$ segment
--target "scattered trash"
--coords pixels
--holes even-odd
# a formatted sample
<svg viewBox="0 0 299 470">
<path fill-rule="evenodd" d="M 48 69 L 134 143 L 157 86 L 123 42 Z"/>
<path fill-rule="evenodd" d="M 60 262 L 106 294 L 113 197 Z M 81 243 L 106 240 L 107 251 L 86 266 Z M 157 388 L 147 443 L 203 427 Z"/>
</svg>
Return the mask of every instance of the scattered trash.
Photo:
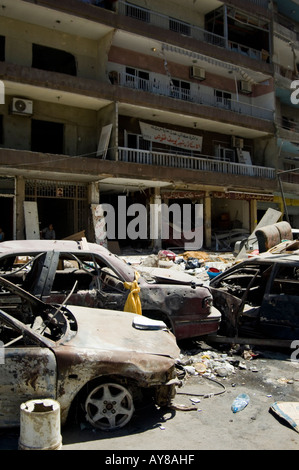
<svg viewBox="0 0 299 470">
<path fill-rule="evenodd" d="M 176 254 L 174 252 L 167 250 L 160 250 L 158 253 L 158 257 L 159 259 L 175 261 L 176 257 Z"/>
<path fill-rule="evenodd" d="M 194 403 L 200 403 L 201 400 L 197 398 L 190 398 L 190 402 L 191 401 Z"/>
<path fill-rule="evenodd" d="M 194 367 L 196 372 L 200 374 L 202 374 L 206 372 L 207 368 L 206 364 L 203 362 L 199 362 L 194 365 Z"/>
<path fill-rule="evenodd" d="M 243 394 L 238 395 L 233 402 L 231 408 L 233 412 L 234 413 L 238 412 L 242 410 L 247 406 L 250 401 L 250 400 L 249 396 L 245 393 L 241 393 Z"/>
<path fill-rule="evenodd" d="M 188 375 L 198 375 L 213 378 L 217 376 L 220 377 L 225 378 L 235 373 L 235 368 L 238 367 L 241 369 L 247 366 L 243 367 L 238 361 L 236 361 L 233 357 L 226 354 L 220 353 L 213 351 L 204 351 L 187 358 L 182 354 L 180 360 L 180 364 Z"/>
<path fill-rule="evenodd" d="M 185 265 L 185 269 L 189 270 L 192 269 L 200 268 L 202 264 L 203 263 L 196 258 L 189 258 L 186 263 Z"/>
<path fill-rule="evenodd" d="M 194 366 L 186 366 L 184 367 L 186 372 L 191 375 L 193 375 L 197 374 L 197 373 Z"/>
<path fill-rule="evenodd" d="M 281 384 L 292 384 L 295 382 L 291 379 L 288 379 L 284 377 L 280 377 L 282 378 L 277 379 L 277 382 Z"/>
<path fill-rule="evenodd" d="M 218 269 L 213 267 L 212 267 L 207 270 L 207 273 L 210 279 L 211 279 L 222 273 L 223 272 Z"/>
<path fill-rule="evenodd" d="M 182 404 L 177 404 L 173 403 L 168 407 L 174 410 L 181 411 L 197 411 L 197 407 L 195 406 L 190 406 Z"/>
<path fill-rule="evenodd" d="M 244 350 L 242 354 L 242 357 L 247 360 L 251 360 L 259 356 L 257 355 L 259 354 L 254 353 L 252 350 L 248 349 L 249 350 Z"/>
<path fill-rule="evenodd" d="M 299 432 L 299 402 L 275 402 L 270 408 L 271 412 L 272 411 L 281 418 L 287 421 L 295 431 Z"/>
</svg>

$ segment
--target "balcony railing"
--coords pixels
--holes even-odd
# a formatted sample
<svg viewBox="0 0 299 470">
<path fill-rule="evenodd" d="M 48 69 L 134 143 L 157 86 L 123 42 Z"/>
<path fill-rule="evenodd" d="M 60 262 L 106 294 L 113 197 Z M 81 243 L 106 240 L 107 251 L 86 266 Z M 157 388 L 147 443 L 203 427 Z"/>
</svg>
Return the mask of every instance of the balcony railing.
<svg viewBox="0 0 299 470">
<path fill-rule="evenodd" d="M 298 73 L 294 72 L 294 70 L 290 68 L 286 68 L 280 65 L 281 64 L 274 63 L 274 71 L 282 77 L 287 80 L 286 82 L 286 86 L 290 85 L 289 84 L 289 81 L 292 81 L 298 79 Z"/>
<path fill-rule="evenodd" d="M 285 117 L 283 117 L 279 119 L 277 117 L 276 121 L 277 125 L 282 128 L 289 131 L 296 133 L 299 133 L 299 122 L 293 119 Z"/>
<path fill-rule="evenodd" d="M 138 20 L 154 25 L 158 27 L 180 33 L 180 34 L 215 45 L 222 47 L 226 46 L 225 38 L 219 35 L 211 33 L 203 29 L 170 17 L 145 8 L 140 7 L 124 1 L 118 1 L 118 13 L 122 15 L 131 17 Z"/>
<path fill-rule="evenodd" d="M 276 178 L 276 170 L 272 168 L 236 163 L 219 160 L 210 156 L 194 157 L 172 154 L 134 149 L 119 147 L 119 153 L 118 157 L 119 161 L 150 165 L 155 165 L 159 166 L 192 170 L 208 172 L 212 172 L 258 178 L 263 178 L 272 180 Z"/>
<path fill-rule="evenodd" d="M 222 99 L 212 94 L 201 92 L 194 93 L 191 89 L 182 88 L 173 86 L 170 80 L 163 82 L 156 79 L 148 80 L 133 76 L 124 72 L 119 72 L 119 85 L 125 87 L 132 88 L 178 99 L 195 103 L 224 109 L 256 118 L 267 120 L 273 120 L 273 111 L 266 108 L 259 107 L 243 102 L 236 100 L 224 98 Z"/>
<path fill-rule="evenodd" d="M 153 11 L 149 9 L 143 8 L 125 1 L 118 1 L 118 13 L 122 15 L 131 17 L 133 18 L 158 27 L 176 32 L 182 35 L 217 46 L 234 50 L 251 58 L 260 60 L 261 59 L 268 60 L 268 57 L 264 59 L 262 51 L 259 51 L 243 45 L 227 41 L 225 37 L 210 32 L 204 29 L 182 21 Z M 266 3 L 262 0 L 251 0 L 262 6 Z"/>
</svg>

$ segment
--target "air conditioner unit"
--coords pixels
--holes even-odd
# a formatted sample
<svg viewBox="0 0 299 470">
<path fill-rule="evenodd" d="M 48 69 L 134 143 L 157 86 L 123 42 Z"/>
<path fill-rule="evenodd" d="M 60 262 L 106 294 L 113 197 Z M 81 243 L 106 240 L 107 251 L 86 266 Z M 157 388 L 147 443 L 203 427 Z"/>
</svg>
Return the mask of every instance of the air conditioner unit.
<svg viewBox="0 0 299 470">
<path fill-rule="evenodd" d="M 192 66 L 190 69 L 190 76 L 193 78 L 200 80 L 204 80 L 206 78 L 205 75 L 205 69 L 202 68 L 197 66 Z"/>
<path fill-rule="evenodd" d="M 244 140 L 241 138 L 234 136 L 232 136 L 232 147 L 238 148 L 241 149 L 244 147 Z"/>
<path fill-rule="evenodd" d="M 13 98 L 12 103 L 12 112 L 13 114 L 24 115 L 32 115 L 33 113 L 33 102 L 30 100 L 18 98 Z"/>
<path fill-rule="evenodd" d="M 252 93 L 252 87 L 251 83 L 248 82 L 244 80 L 241 80 L 240 83 L 240 92 L 245 94 L 249 94 Z"/>
</svg>

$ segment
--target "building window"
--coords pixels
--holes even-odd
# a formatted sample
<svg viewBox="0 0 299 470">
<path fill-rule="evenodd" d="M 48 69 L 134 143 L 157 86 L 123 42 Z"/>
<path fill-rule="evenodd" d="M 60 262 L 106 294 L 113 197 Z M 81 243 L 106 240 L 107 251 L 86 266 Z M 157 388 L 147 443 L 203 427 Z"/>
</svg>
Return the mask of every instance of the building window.
<svg viewBox="0 0 299 470">
<path fill-rule="evenodd" d="M 231 109 L 231 94 L 220 90 L 214 90 L 214 94 L 216 102 L 216 105 L 227 109 Z"/>
<path fill-rule="evenodd" d="M 131 133 L 125 131 L 125 146 L 129 148 L 135 149 L 146 150 L 151 150 L 152 148 L 152 142 L 147 140 L 143 139 L 142 135 Z"/>
<path fill-rule="evenodd" d="M 135 88 L 146 91 L 150 90 L 149 89 L 149 73 L 144 71 L 129 67 L 126 67 L 126 85 Z"/>
<path fill-rule="evenodd" d="M 32 47 L 32 52 L 33 56 L 32 61 L 32 67 L 44 70 L 66 74 L 76 76 L 77 72 L 77 69 L 75 57 L 70 53 L 57 49 L 49 47 L 33 44 Z"/>
<path fill-rule="evenodd" d="M 61 123 L 51 122 L 32 119 L 31 124 L 31 150 L 37 152 L 56 154 L 64 154 L 63 142 L 64 144 L 64 125 Z"/>
<path fill-rule="evenodd" d="M 5 61 L 5 38 L 4 36 L 0 36 L 0 61 Z"/>
<path fill-rule="evenodd" d="M 215 152 L 216 158 L 222 161 L 232 162 L 236 162 L 236 158 L 235 151 L 234 149 L 226 148 L 219 145 L 217 145 L 215 149 Z"/>
<path fill-rule="evenodd" d="M 190 100 L 190 83 L 175 79 L 171 79 L 171 96 L 182 100 Z"/>
</svg>

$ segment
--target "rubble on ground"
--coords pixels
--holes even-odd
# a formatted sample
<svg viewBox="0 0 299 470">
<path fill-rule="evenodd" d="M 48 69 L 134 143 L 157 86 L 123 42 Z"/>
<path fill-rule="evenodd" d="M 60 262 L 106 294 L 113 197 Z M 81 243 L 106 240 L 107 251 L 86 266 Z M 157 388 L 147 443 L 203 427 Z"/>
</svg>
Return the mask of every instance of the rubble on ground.
<svg viewBox="0 0 299 470">
<path fill-rule="evenodd" d="M 212 348 L 208 349 L 200 347 L 198 348 L 186 350 L 187 351 L 181 350 L 178 366 L 182 368 L 184 372 L 188 376 L 194 376 L 198 375 L 213 378 L 224 378 L 229 377 L 234 374 L 239 370 L 252 369 L 252 366 L 248 366 L 248 362 L 258 356 L 257 354 L 252 351 L 249 345 L 236 345 L 227 352 L 216 350 Z"/>
<path fill-rule="evenodd" d="M 186 251 L 178 254 L 168 250 L 161 250 L 156 254 L 129 256 L 124 256 L 127 262 L 135 266 L 137 270 L 145 268 L 158 268 L 173 269 L 188 274 L 208 283 L 209 279 L 223 271 L 232 265 L 236 259 L 233 253 L 218 253 L 202 251 Z"/>
</svg>

